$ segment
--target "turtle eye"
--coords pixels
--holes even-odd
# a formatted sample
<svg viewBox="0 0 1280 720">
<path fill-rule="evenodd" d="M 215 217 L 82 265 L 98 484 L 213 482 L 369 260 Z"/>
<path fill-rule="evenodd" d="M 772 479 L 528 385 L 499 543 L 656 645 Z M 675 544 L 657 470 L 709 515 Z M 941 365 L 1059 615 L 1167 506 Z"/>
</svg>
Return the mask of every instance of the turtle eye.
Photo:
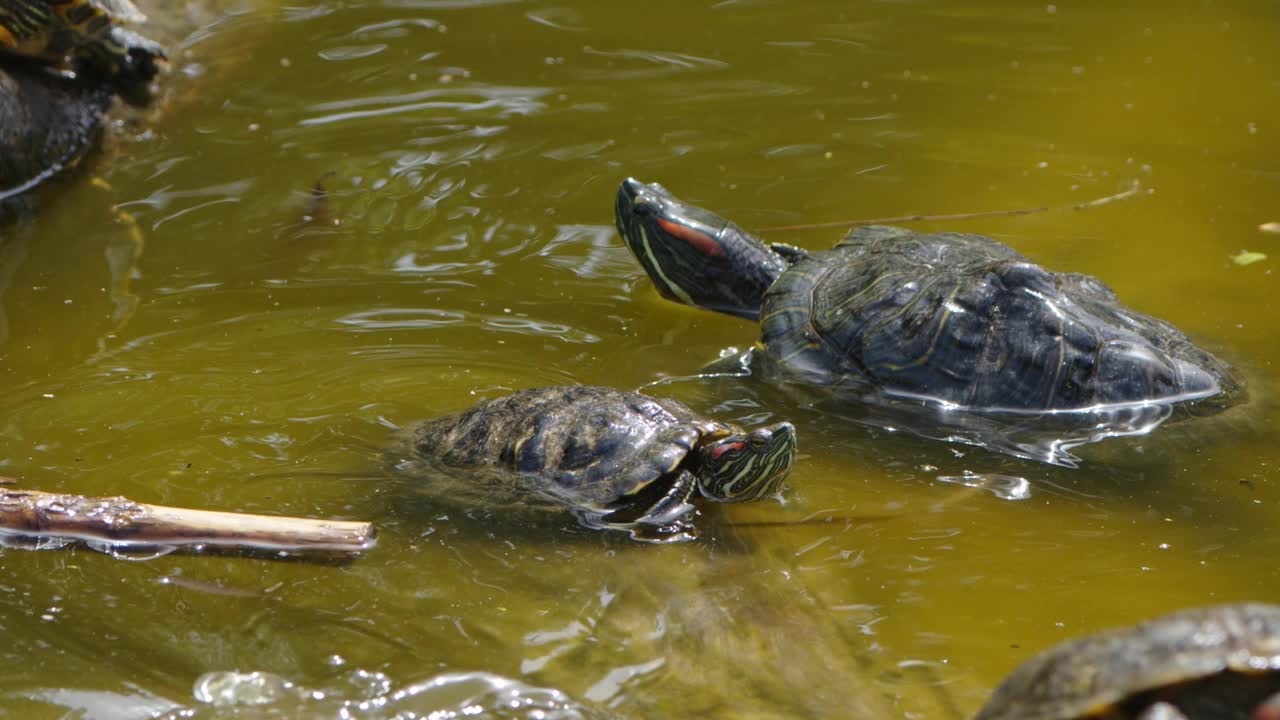
<svg viewBox="0 0 1280 720">
<path fill-rule="evenodd" d="M 636 199 L 631 207 L 631 211 L 634 215 L 643 217 L 651 215 L 653 211 L 651 204 L 641 199 Z"/>
<path fill-rule="evenodd" d="M 761 429 L 752 432 L 749 436 L 748 441 L 752 448 L 757 449 L 763 449 L 769 446 L 771 439 L 771 433 L 767 430 Z"/>
</svg>

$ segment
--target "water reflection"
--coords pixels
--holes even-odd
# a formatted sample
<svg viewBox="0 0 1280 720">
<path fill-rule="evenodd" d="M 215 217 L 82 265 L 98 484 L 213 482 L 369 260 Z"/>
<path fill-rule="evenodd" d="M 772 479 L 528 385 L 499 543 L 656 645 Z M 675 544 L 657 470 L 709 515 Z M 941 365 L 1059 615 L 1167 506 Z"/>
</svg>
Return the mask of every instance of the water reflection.
<svg viewBox="0 0 1280 720">
<path fill-rule="evenodd" d="M 923 438 L 969 445 L 1015 457 L 1070 468 L 1078 467 L 1082 459 L 1072 451 L 1112 438 L 1139 437 L 1152 433 L 1178 411 L 1181 417 L 1192 416 L 1192 411 L 1178 408 L 1175 402 L 1189 402 L 1181 398 L 1165 401 L 1108 404 L 1072 410 L 1042 411 L 966 408 L 934 398 L 877 391 L 865 393 L 835 391 L 784 382 L 780 388 L 762 387 L 763 383 L 752 382 L 749 390 L 745 384 L 753 380 L 751 354 L 739 353 L 736 348 L 729 348 L 702 374 L 666 377 L 643 385 L 643 389 L 673 387 L 683 384 L 702 385 L 708 397 L 729 395 L 764 399 L 738 400 L 754 406 L 780 409 L 801 406 L 811 412 L 893 432 L 905 432 Z"/>
<path fill-rule="evenodd" d="M 560 225 L 551 239 L 545 242 L 537 254 L 548 259 L 553 266 L 573 273 L 582 278 L 593 279 L 597 278 L 626 279 L 634 276 L 634 262 L 629 254 L 616 240 L 616 232 L 611 226 L 599 225 Z"/>
<path fill-rule="evenodd" d="M 470 326 L 497 332 L 549 337 L 571 343 L 600 343 L 599 337 L 562 324 L 509 314 L 488 316 L 479 314 L 428 308 L 383 308 L 351 314 L 338 318 L 336 322 L 358 332 L 413 329 L 421 330 L 436 329 L 451 326 Z"/>
<path fill-rule="evenodd" d="M 174 709 L 178 705 L 170 700 L 152 695 L 139 688 L 131 688 L 131 692 L 116 692 L 78 688 L 73 686 L 37 688 L 1 695 L 10 710 L 19 708 L 34 715 L 38 712 L 59 712 L 66 716 L 90 718 L 94 720 L 150 720 Z"/>
<path fill-rule="evenodd" d="M 576 702 L 558 690 L 529 685 L 513 679 L 482 672 L 443 674 L 423 681 L 399 685 L 383 673 L 360 670 L 349 672 L 334 685 L 316 688 L 301 687 L 280 676 L 264 672 L 212 672 L 197 679 L 193 692 L 197 705 L 170 711 L 159 718 L 181 719 L 326 717 L 371 720 L 421 717 L 436 720 L 475 718 L 482 720 L 606 720 L 611 715 Z"/>
<path fill-rule="evenodd" d="M 687 551 L 637 545 L 591 532 L 574 537 L 547 529 L 519 532 L 508 517 L 452 514 L 433 523 L 434 531 L 422 540 L 424 549 L 448 545 L 458 550 L 461 563 L 440 580 L 463 571 L 467 583 L 485 584 L 489 602 L 452 609 L 466 635 L 486 645 L 519 636 L 520 671 L 592 702 L 636 717 L 900 717 L 899 705 L 936 708 L 943 698 L 932 689 L 936 678 L 901 672 L 886 661 L 874 627 L 885 612 L 872 606 L 833 612 L 809 583 L 824 571 L 817 556 L 801 567 L 754 544 L 777 541 L 768 527 L 743 528 L 750 551 L 737 539 L 710 540 Z M 554 604 L 541 601 L 548 593 L 559 598 Z M 524 607 L 538 608 L 532 615 L 521 614 Z"/>
<path fill-rule="evenodd" d="M 1082 460 L 1072 450 L 1111 438 L 1148 435 L 1173 415 L 1174 405 L 1170 402 L 1131 403 L 1091 407 L 1078 410 L 1033 412 L 1012 410 L 960 408 L 950 403 L 922 397 L 897 397 L 884 394 L 858 396 L 854 401 L 838 400 L 839 405 L 822 404 L 834 414 L 853 421 L 893 431 L 902 430 L 926 438 L 971 445 L 1021 458 L 1067 467 L 1077 467 Z"/>
<path fill-rule="evenodd" d="M 939 482 L 986 490 L 996 497 L 1005 500 L 1028 500 L 1032 495 L 1031 487 L 1026 478 L 995 473 L 975 473 L 967 470 L 964 474 L 957 476 L 944 475 L 937 478 Z"/>
<path fill-rule="evenodd" d="M 492 117 L 501 118 L 535 113 L 546 106 L 537 100 L 549 93 L 547 89 L 487 86 L 478 88 L 436 89 L 398 95 L 347 99 L 313 105 L 308 109 L 316 114 L 300 119 L 298 125 L 311 126 L 393 116 L 404 113 L 419 113 L 432 110 L 433 120 L 438 121 L 453 111 L 465 113 L 495 111 Z M 475 95 L 478 99 L 467 99 L 466 95 Z"/>
</svg>

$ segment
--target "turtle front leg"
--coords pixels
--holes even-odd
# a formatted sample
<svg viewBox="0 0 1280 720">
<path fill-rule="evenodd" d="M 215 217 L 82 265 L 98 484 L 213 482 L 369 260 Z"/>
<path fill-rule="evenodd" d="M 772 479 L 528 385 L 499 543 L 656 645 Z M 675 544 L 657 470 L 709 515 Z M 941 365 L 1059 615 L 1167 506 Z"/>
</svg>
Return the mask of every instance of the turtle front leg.
<svg viewBox="0 0 1280 720">
<path fill-rule="evenodd" d="M 1170 703 L 1161 701 L 1152 704 L 1148 706 L 1137 716 L 1136 720 L 1188 720 L 1187 716 L 1176 707 Z"/>
<path fill-rule="evenodd" d="M 600 520 L 606 527 L 627 530 L 633 540 L 652 543 L 670 543 L 696 539 L 696 528 L 686 518 L 695 508 L 689 501 L 695 490 L 697 480 L 691 472 L 680 470 L 676 475 L 664 493 L 638 516 L 634 516 L 635 508 L 624 508 L 604 516 Z"/>
<path fill-rule="evenodd" d="M 684 470 L 680 470 L 665 493 L 642 515 L 633 522 L 653 526 L 663 526 L 671 524 L 688 514 L 695 507 L 688 502 L 696 488 L 696 480 L 693 474 Z"/>
</svg>

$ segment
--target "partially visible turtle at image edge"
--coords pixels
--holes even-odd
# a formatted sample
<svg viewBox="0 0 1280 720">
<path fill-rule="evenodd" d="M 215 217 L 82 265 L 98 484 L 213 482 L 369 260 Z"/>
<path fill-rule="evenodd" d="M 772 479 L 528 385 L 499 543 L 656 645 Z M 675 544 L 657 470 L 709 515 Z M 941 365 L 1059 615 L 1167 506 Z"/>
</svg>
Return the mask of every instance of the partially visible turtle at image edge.
<svg viewBox="0 0 1280 720">
<path fill-rule="evenodd" d="M 165 54 L 158 44 L 125 29 L 116 23 L 144 21 L 145 17 L 129 0 L 0 0 L 0 225 L 27 215 L 36 207 L 29 192 L 76 165 L 99 146 L 107 113 L 116 94 L 132 105 L 143 105 L 149 98 L 149 84 Z"/>
<path fill-rule="evenodd" d="M 760 242 L 724 218 L 679 200 L 660 185 L 625 179 L 616 195 L 617 230 L 664 298 L 756 321 L 761 325 L 759 345 L 748 353 L 749 366 L 803 384 L 850 390 L 865 397 L 895 397 L 911 402 L 930 401 L 962 413 L 1004 412 L 1029 415 L 1151 404 L 1192 405 L 1212 411 L 1239 401 L 1243 390 L 1227 364 L 1196 346 L 1171 324 L 1127 308 L 1103 282 L 1089 275 L 1046 271 L 1011 248 L 986 236 L 957 233 L 918 234 L 901 228 L 871 226 L 855 229 L 830 251 L 811 253 L 785 244 Z"/>
<path fill-rule="evenodd" d="M 32 198 L 25 194 L 56 175 L 72 167 L 96 147 L 102 134 L 105 115 L 112 102 L 113 94 L 110 89 L 49 76 L 44 73 L 0 70 L 0 228 L 6 221 L 28 214 L 31 209 Z"/>
<path fill-rule="evenodd" d="M 1237 604 L 1181 611 L 1130 627 L 1113 630 L 1059 644 L 1023 663 L 1000 684 L 974 720 L 1280 720 L 1280 607 L 1260 604 Z"/>
<path fill-rule="evenodd" d="M 463 412 L 426 421 L 412 429 L 406 445 L 410 458 L 401 468 L 423 476 L 432 493 L 453 501 L 464 498 L 490 504 L 541 504 L 569 509 L 586 527 L 627 530 L 638 541 L 667 542 L 691 539 L 695 530 L 687 521 L 694 493 L 717 502 L 745 502 L 777 494 L 795 459 L 796 439 L 793 425 L 785 422 L 749 431 L 699 416 L 678 401 L 594 386 L 554 386 L 527 390 L 480 403 Z"/>
<path fill-rule="evenodd" d="M 157 73 L 157 60 L 163 60 L 166 54 L 158 44 L 124 28 L 120 24 L 142 22 L 146 18 L 130 0 L 0 0 L 0 49 L 13 55 L 31 58 L 58 68 L 70 67 L 78 71 L 89 70 L 125 84 L 146 83 Z"/>
</svg>

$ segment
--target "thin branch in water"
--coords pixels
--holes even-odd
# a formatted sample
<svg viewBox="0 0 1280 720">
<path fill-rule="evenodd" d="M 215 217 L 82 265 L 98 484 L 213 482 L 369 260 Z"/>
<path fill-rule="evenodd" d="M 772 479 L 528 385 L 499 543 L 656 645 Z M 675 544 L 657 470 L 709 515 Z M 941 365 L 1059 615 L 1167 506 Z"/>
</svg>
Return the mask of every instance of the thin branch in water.
<svg viewBox="0 0 1280 720">
<path fill-rule="evenodd" d="M 902 514 L 884 514 L 846 515 L 817 517 L 795 520 L 755 520 L 733 521 L 728 524 L 735 528 L 791 527 L 821 525 L 858 524 L 889 521 L 901 518 Z"/>
<path fill-rule="evenodd" d="M 760 233 L 851 227 L 892 223 L 962 220 L 979 218 L 1013 216 L 1034 214 L 1049 211 L 1048 207 L 1026 208 L 966 213 L 928 215 L 922 214 L 848 221 L 836 221 L 820 223 L 774 226 L 758 229 Z"/>
<path fill-rule="evenodd" d="M 1071 209 L 1078 210 L 1083 210 L 1098 207 L 1115 202 L 1131 198 L 1139 194 L 1141 187 L 1139 182 L 1136 179 L 1131 181 L 1130 187 L 1125 190 L 1118 193 L 1093 200 L 1073 205 Z"/>
<path fill-rule="evenodd" d="M 761 233 L 854 227 L 879 224 L 960 220 L 1027 215 L 1050 211 L 1054 208 L 1044 207 L 1014 209 L 950 214 L 920 214 L 881 218 L 766 227 L 756 230 Z M 1069 206 L 1073 210 L 1084 210 L 1098 207 L 1137 196 L 1141 191 L 1141 184 L 1136 180 L 1132 180 L 1129 188 L 1118 193 Z"/>
<path fill-rule="evenodd" d="M 87 543 L 117 550 L 144 548 L 179 548 L 241 550 L 253 554 L 328 553 L 357 554 L 374 547 L 376 531 L 371 523 L 197 510 L 139 503 L 123 497 L 92 497 L 70 494 L 0 488 L 0 534 L 14 538 Z M 0 483 L 12 484 L 11 478 L 0 478 Z"/>
</svg>

